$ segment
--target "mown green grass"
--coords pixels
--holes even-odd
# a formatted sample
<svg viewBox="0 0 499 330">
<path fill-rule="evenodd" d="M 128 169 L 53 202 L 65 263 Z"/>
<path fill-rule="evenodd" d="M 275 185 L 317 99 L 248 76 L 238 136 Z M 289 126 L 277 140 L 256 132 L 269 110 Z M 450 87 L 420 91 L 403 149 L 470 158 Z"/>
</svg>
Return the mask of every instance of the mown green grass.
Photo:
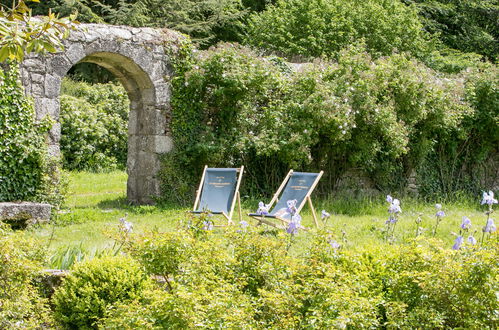
<svg viewBox="0 0 499 330">
<path fill-rule="evenodd" d="M 71 247 L 77 247 L 92 255 L 113 247 L 115 243 L 109 234 L 118 229 L 119 219 L 127 214 L 127 220 L 133 223 L 133 233 L 139 233 L 153 229 L 164 231 L 177 230 L 180 220 L 187 220 L 189 208 L 177 206 L 131 206 L 126 201 L 126 173 L 119 171 L 107 173 L 93 173 L 79 172 L 69 173 L 69 195 L 63 208 L 53 224 L 40 225 L 32 228 L 29 234 L 41 240 L 41 244 L 46 244 L 51 255 Z M 340 198 L 314 201 L 319 218 L 321 209 L 325 209 L 333 215 L 328 221 L 327 228 L 336 239 L 346 248 L 351 248 L 380 243 L 384 240 L 383 230 L 387 216 L 387 204 L 382 196 L 375 198 L 366 198 L 362 199 Z M 477 230 L 476 238 L 480 238 L 481 228 L 486 221 L 478 199 L 474 201 L 463 200 L 462 202 L 443 203 L 443 209 L 446 214 L 439 226 L 437 236 L 450 247 L 455 238 L 452 232 L 458 232 L 462 217 L 467 216 L 472 219 L 473 230 Z M 395 229 L 396 242 L 404 242 L 416 235 L 416 218 L 421 217 L 424 236 L 432 236 L 431 232 L 435 222 L 435 209 L 433 204 L 426 204 L 417 200 L 401 198 L 402 213 Z M 302 212 L 303 224 L 312 230 L 309 232 L 301 231 L 294 240 L 293 252 L 299 254 L 311 242 L 310 237 L 315 228 L 310 211 L 306 205 Z M 257 208 L 258 200 L 243 200 L 243 215 L 253 211 Z M 243 219 L 252 224 L 257 223 L 245 215 Z M 237 213 L 234 221 L 238 222 Z"/>
</svg>

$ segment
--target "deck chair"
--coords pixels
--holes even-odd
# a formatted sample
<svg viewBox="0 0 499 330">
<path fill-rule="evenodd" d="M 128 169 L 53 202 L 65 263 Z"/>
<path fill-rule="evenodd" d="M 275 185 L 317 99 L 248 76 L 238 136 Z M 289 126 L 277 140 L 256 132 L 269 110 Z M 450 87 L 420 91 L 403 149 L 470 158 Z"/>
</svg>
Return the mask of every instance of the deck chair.
<svg viewBox="0 0 499 330">
<path fill-rule="evenodd" d="M 275 194 L 269 204 L 269 209 L 272 208 L 268 215 L 262 215 L 255 213 L 247 214 L 259 221 L 259 224 L 264 223 L 274 227 L 281 227 L 270 219 L 276 219 L 280 221 L 284 224 L 289 224 L 291 218 L 289 214 L 283 214 L 278 211 L 287 208 L 287 200 L 296 200 L 297 213 L 299 213 L 307 201 L 311 210 L 316 227 L 319 226 L 315 210 L 312 203 L 311 195 L 323 174 L 323 171 L 318 173 L 296 172 L 290 170 Z M 274 207 L 271 206 L 276 203 Z"/>
<path fill-rule="evenodd" d="M 238 168 L 209 168 L 205 165 L 200 184 L 197 193 L 192 213 L 202 213 L 208 211 L 213 214 L 222 214 L 227 220 L 227 224 L 232 224 L 232 217 L 236 201 L 237 201 L 240 221 L 242 220 L 241 206 L 240 199 L 239 188 L 244 169 L 244 165 Z"/>
</svg>

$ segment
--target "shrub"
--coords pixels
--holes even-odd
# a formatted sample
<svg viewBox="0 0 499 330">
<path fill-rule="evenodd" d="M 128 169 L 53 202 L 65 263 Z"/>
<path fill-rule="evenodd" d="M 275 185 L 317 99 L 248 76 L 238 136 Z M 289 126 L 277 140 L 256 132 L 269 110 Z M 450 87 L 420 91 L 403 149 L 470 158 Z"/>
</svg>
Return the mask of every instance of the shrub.
<svg viewBox="0 0 499 330">
<path fill-rule="evenodd" d="M 44 247 L 38 242 L 25 236 L 22 232 L 16 233 L 12 232 L 7 226 L 0 222 L 0 282 L 2 285 L 0 292 L 0 328 L 5 329 L 28 329 L 47 327 L 53 324 L 50 314 L 47 301 L 41 295 L 36 285 L 36 281 L 39 276 L 42 264 L 45 258 Z"/>
<path fill-rule="evenodd" d="M 68 327 L 87 328 L 96 327 L 96 322 L 103 316 L 105 312 L 112 304 L 137 298 L 150 285 L 150 281 L 139 265 L 129 258 L 121 257 L 106 257 L 99 259 L 94 259 L 77 264 L 73 269 L 72 273 L 66 277 L 61 285 L 54 294 L 53 301 L 55 312 L 55 318 L 63 325 Z"/>
<path fill-rule="evenodd" d="M 331 245 L 331 233 L 324 231 L 313 235 L 311 244 L 301 249 L 300 255 L 290 256 L 288 250 L 293 238 L 276 232 L 246 228 L 228 231 L 222 236 L 208 234 L 192 239 L 185 247 L 188 251 L 167 252 L 169 260 L 177 253 L 182 261 L 174 267 L 176 273 L 169 290 L 149 290 L 135 300 L 116 303 L 99 323 L 105 328 L 189 328 L 199 326 L 210 328 L 367 328 L 376 327 L 399 328 L 494 328 L 499 321 L 495 312 L 499 306 L 496 295 L 498 288 L 496 255 L 497 241 L 480 247 L 467 246 L 457 252 L 443 247 L 440 240 L 418 238 L 399 245 L 381 244 L 346 250 Z M 161 240 L 161 233 L 141 235 L 140 239 L 131 241 L 132 249 L 134 244 L 141 246 L 149 239 Z M 165 249 L 147 249 L 148 261 L 163 260 Z M 172 240 L 170 234 L 165 234 L 164 242 Z"/>
<path fill-rule="evenodd" d="M 490 189 L 490 185 L 497 181 L 499 177 L 497 166 L 498 157 L 499 133 L 497 126 L 499 103 L 498 89 L 499 83 L 499 76 L 497 66 L 485 65 L 480 68 L 472 70 L 463 77 L 465 91 L 463 96 L 472 109 L 471 112 L 466 113 L 460 125 L 452 129 L 439 132 L 436 143 L 433 147 L 433 152 L 429 153 L 420 164 L 418 171 L 421 192 L 426 196 L 446 196 L 453 195 L 457 191 L 461 191 L 465 194 L 479 194 L 481 190 Z"/>
<path fill-rule="evenodd" d="M 61 104 L 61 150 L 64 161 L 64 168 L 72 170 L 91 170 L 95 171 L 116 169 L 114 168 L 124 169 L 126 165 L 127 155 L 128 122 L 129 102 L 128 97 L 123 87 L 114 83 L 92 85 L 82 82 L 76 82 L 66 78 L 63 82 L 60 100 Z"/>
<path fill-rule="evenodd" d="M 398 0 L 381 1 L 377 0 L 364 1 L 338 0 L 296 0 L 288 1 L 280 0 L 274 5 L 268 6 L 265 11 L 253 14 L 249 21 L 247 32 L 246 43 L 288 56 L 299 55 L 306 57 L 336 57 L 343 48 L 364 39 L 369 52 L 376 57 L 391 54 L 394 50 L 411 52 L 414 56 L 421 56 L 425 54 L 431 49 L 430 36 L 424 32 L 422 23 L 414 6 L 408 6 Z"/>
<path fill-rule="evenodd" d="M 12 201 L 25 200 L 36 201 L 49 199 L 47 185 L 50 181 L 49 170 L 49 163 L 47 159 L 47 147 L 45 141 L 45 136 L 51 125 L 50 119 L 36 122 L 34 109 L 32 104 L 25 94 L 18 77 L 18 68 L 13 65 L 7 70 L 0 68 L 0 201 Z"/>
<path fill-rule="evenodd" d="M 320 185 L 328 184 L 327 193 L 331 192 L 345 171 L 355 168 L 367 174 L 378 188 L 395 190 L 403 186 L 410 173 L 431 151 L 437 136 L 458 126 L 465 115 L 471 112 L 470 105 L 462 101 L 464 92 L 458 81 L 440 78 L 434 71 L 405 55 L 394 55 L 373 61 L 362 47 L 351 47 L 342 51 L 337 62 L 320 62 L 304 65 L 296 71 L 280 59 L 258 57 L 248 49 L 231 45 L 221 45 L 217 48 L 204 54 L 174 81 L 172 131 L 176 148 L 173 154 L 164 160 L 163 183 L 164 198 L 190 200 L 192 192 L 187 190 L 186 186 L 195 187 L 203 164 L 225 167 L 245 164 L 246 170 L 244 192 L 253 195 L 271 192 L 279 183 L 289 168 L 313 171 L 321 169 L 327 174 Z"/>
</svg>

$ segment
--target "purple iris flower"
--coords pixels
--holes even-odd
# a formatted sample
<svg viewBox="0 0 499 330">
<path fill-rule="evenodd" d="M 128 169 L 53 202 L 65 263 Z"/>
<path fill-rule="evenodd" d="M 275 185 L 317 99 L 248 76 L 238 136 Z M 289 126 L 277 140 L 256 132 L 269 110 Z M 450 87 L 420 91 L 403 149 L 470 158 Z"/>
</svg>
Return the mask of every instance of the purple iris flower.
<svg viewBox="0 0 499 330">
<path fill-rule="evenodd" d="M 327 212 L 324 210 L 322 210 L 321 215 L 321 219 L 328 219 L 331 215 Z"/>
<path fill-rule="evenodd" d="M 392 196 L 388 195 L 386 196 L 386 200 L 388 203 L 392 203 L 393 199 Z"/>
<path fill-rule="evenodd" d="M 291 217 L 291 220 L 286 231 L 287 231 L 288 234 L 292 234 L 293 235 L 297 234 L 299 229 L 301 225 L 301 216 L 298 214 L 296 214 Z"/>
<path fill-rule="evenodd" d="M 242 228 L 247 228 L 249 225 L 249 223 L 244 220 L 241 220 L 243 221 L 239 221 L 241 222 L 239 223 Z"/>
<path fill-rule="evenodd" d="M 296 205 L 297 201 L 296 199 L 294 200 L 288 200 L 287 203 L 287 210 L 286 210 L 290 215 L 294 215 L 297 211 Z"/>
<path fill-rule="evenodd" d="M 212 230 L 213 228 L 213 223 L 211 221 L 205 220 L 203 223 L 203 228 L 201 229 L 208 231 Z"/>
<path fill-rule="evenodd" d="M 491 206 L 498 203 L 498 200 L 496 199 L 494 199 L 494 193 L 491 191 L 489 191 L 488 195 L 487 192 L 483 192 L 483 196 L 481 204 L 483 204 L 481 205 L 487 204 L 490 206 Z"/>
<path fill-rule="evenodd" d="M 126 221 L 126 219 L 124 218 L 120 218 L 121 226 L 120 224 L 120 229 L 125 232 L 128 233 L 132 232 L 133 228 L 133 224 L 130 222 Z"/>
<path fill-rule="evenodd" d="M 489 218 L 486 225 L 483 229 L 483 232 L 490 233 L 497 231 L 495 230 L 497 229 L 493 219 Z"/>
<path fill-rule="evenodd" d="M 400 203 L 401 202 L 397 199 L 393 199 L 390 206 L 388 210 L 389 213 L 395 213 L 393 214 L 399 213 L 401 212 Z"/>
<path fill-rule="evenodd" d="M 465 230 L 469 229 L 471 226 L 471 221 L 468 217 L 464 216 L 462 218 L 462 223 L 460 227 Z"/>
<path fill-rule="evenodd" d="M 299 228 L 298 224 L 292 221 L 291 221 L 288 226 L 286 230 L 287 233 L 293 235 L 297 234 L 299 229 Z"/>
<path fill-rule="evenodd" d="M 477 241 L 474 237 L 470 235 L 468 238 L 468 242 L 472 245 L 476 245 Z"/>
<path fill-rule="evenodd" d="M 332 248 L 336 250 L 340 248 L 341 246 L 337 241 L 333 240 L 332 239 L 329 243 Z"/>
<path fill-rule="evenodd" d="M 268 215 L 269 213 L 269 206 L 264 204 L 264 203 L 260 201 L 258 206 L 259 206 L 257 211 L 256 213 L 260 215 Z"/>
<path fill-rule="evenodd" d="M 442 217 L 446 215 L 445 214 L 444 211 L 440 210 L 436 213 L 437 218 L 438 217 Z"/>
<path fill-rule="evenodd" d="M 462 236 L 458 236 L 455 241 L 454 245 L 452 247 L 453 250 L 459 250 L 463 242 L 463 238 Z"/>
</svg>

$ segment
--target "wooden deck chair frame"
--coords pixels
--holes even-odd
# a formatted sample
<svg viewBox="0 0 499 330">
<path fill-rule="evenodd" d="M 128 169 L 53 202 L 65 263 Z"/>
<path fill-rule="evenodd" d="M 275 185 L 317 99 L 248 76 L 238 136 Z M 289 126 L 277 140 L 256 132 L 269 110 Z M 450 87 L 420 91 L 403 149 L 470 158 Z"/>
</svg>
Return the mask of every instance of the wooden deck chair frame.
<svg viewBox="0 0 499 330">
<path fill-rule="evenodd" d="M 319 225 L 315 209 L 312 202 L 311 195 L 321 178 L 324 172 L 320 171 L 317 177 L 311 186 L 305 197 L 301 203 L 297 208 L 297 213 L 300 213 L 305 204 L 307 202 L 311 210 L 315 225 L 319 229 Z M 285 187 L 294 171 L 291 169 L 288 173 L 276 192 L 268 205 L 270 210 L 274 204 L 278 202 L 278 198 L 282 191 Z M 255 216 L 250 214 L 248 215 L 259 221 L 259 224 L 264 223 L 271 226 L 278 228 L 279 226 L 273 222 L 266 219 L 277 219 L 286 224 L 289 224 L 289 220 L 279 217 L 275 217 Z M 302 226 L 301 229 L 308 229 Z"/>
<path fill-rule="evenodd" d="M 242 213 L 240 196 L 239 189 L 241 182 L 242 177 L 244 170 L 244 166 L 239 167 L 241 168 L 237 168 L 237 172 L 239 172 L 235 189 L 234 198 L 233 198 L 229 214 L 227 214 L 224 212 L 220 213 L 227 219 L 227 225 L 233 224 L 232 217 L 236 202 L 237 200 L 238 208 L 239 221 L 242 221 Z M 205 179 L 206 172 L 209 166 L 205 165 L 200 183 L 197 191 L 196 192 L 196 197 L 193 208 L 193 211 L 195 211 L 199 205 Z"/>
</svg>

